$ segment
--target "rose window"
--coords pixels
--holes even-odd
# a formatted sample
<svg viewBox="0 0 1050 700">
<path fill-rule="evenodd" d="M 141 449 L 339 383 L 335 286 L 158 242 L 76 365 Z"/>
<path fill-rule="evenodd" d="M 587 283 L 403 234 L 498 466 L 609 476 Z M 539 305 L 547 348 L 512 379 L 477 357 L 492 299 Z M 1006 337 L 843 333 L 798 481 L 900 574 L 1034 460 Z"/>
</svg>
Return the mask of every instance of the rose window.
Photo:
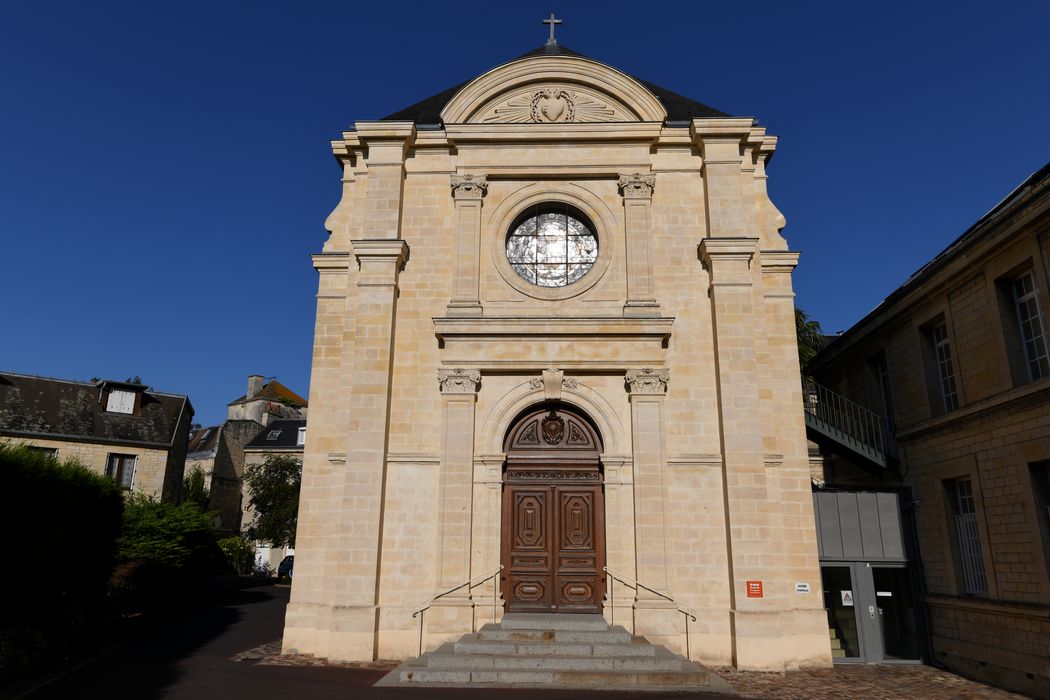
<svg viewBox="0 0 1050 700">
<path fill-rule="evenodd" d="M 558 206 L 542 206 L 531 210 L 519 219 L 508 235 L 506 246 L 507 258 L 517 274 L 529 282 L 542 287 L 565 287 L 580 279 L 590 271 L 597 257 L 598 249 L 598 240 L 592 226 L 580 212 L 562 205 Z"/>
</svg>

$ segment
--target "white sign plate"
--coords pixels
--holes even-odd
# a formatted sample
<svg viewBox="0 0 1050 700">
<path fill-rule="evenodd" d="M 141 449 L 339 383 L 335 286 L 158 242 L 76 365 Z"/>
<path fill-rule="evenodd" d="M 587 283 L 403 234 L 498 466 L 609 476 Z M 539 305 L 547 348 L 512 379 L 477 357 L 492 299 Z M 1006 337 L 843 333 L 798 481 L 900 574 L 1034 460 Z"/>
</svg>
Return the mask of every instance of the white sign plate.
<svg viewBox="0 0 1050 700">
<path fill-rule="evenodd" d="M 841 597 L 842 601 L 842 605 L 846 607 L 853 607 L 854 603 L 852 591 L 850 590 L 840 590 Z"/>
<path fill-rule="evenodd" d="M 795 582 L 795 593 L 808 593 L 811 591 L 809 582 Z"/>
</svg>

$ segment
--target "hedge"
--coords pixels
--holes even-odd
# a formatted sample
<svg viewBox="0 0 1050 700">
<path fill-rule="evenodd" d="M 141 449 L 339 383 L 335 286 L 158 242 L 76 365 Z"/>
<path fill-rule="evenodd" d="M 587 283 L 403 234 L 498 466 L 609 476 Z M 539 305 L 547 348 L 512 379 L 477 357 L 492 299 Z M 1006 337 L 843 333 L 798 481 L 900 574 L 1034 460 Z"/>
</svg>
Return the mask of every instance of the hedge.
<svg viewBox="0 0 1050 700">
<path fill-rule="evenodd" d="M 61 461 L 23 446 L 0 443 L 0 526 L 5 545 L 3 570 L 0 580 L 0 681 L 26 671 L 42 659 L 55 660 L 79 643 L 104 614 L 106 590 L 122 525 L 123 496 L 117 484 L 69 459 Z"/>
</svg>

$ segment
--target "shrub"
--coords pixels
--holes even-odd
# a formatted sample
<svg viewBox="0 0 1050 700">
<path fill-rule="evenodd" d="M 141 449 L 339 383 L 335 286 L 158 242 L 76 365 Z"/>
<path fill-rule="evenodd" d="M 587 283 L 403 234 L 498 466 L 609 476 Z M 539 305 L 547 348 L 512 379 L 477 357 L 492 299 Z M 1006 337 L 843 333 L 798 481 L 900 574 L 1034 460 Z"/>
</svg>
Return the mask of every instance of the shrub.
<svg viewBox="0 0 1050 700">
<path fill-rule="evenodd" d="M 114 482 L 85 468 L 73 460 L 59 460 L 23 446 L 0 444 L 0 526 L 6 537 L 5 566 L 0 603 L 0 681 L 30 670 L 46 660 L 55 660 L 86 639 L 104 615 L 104 598 L 120 529 L 123 501 L 120 488 Z"/>
<path fill-rule="evenodd" d="M 124 512 L 123 527 L 118 543 L 118 558 L 122 561 L 141 561 L 194 575 L 216 570 L 218 564 L 221 569 L 222 555 L 216 544 L 215 534 L 210 517 L 191 501 L 175 504 L 157 501 L 139 494 L 133 494 L 128 497 Z"/>
<path fill-rule="evenodd" d="M 255 557 L 255 547 L 249 542 L 240 536 L 233 536 L 218 541 L 218 545 L 231 569 L 238 575 L 246 575 L 252 573 Z"/>
</svg>

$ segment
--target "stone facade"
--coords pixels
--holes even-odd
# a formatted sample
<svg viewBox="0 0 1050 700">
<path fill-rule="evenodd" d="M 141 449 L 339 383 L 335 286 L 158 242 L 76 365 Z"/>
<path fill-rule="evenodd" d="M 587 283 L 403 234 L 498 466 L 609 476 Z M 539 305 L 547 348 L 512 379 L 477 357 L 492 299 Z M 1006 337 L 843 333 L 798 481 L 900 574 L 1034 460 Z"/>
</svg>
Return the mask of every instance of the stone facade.
<svg viewBox="0 0 1050 700">
<path fill-rule="evenodd" d="M 400 120 L 359 122 L 332 145 L 342 169 L 342 199 L 325 224 L 331 235 L 313 262 L 320 276 L 294 583 L 283 649 L 354 662 L 416 655 L 420 621 L 412 613 L 440 592 L 491 573 L 500 563 L 503 440 L 517 414 L 546 400 L 567 403 L 593 420 L 602 441 L 608 569 L 666 596 L 616 583 L 617 621 L 682 653 L 686 650 L 685 608 L 697 614 L 688 627 L 690 656 L 700 662 L 770 670 L 829 664 L 830 648 L 820 589 L 790 278 L 798 258 L 779 233 L 785 221 L 766 195 L 765 168 L 777 141 L 751 119 L 709 115 L 676 122 L 651 89 L 620 71 L 577 55 L 546 52 L 509 62 L 473 80 L 442 106 L 440 129 Z M 514 272 L 505 254 L 506 236 L 523 212 L 536 205 L 570 206 L 592 222 L 600 251 L 590 272 L 565 288 L 536 287 Z M 492 578 L 432 606 L 424 618 L 424 646 L 431 648 L 491 619 Z M 763 581 L 764 598 L 747 597 L 747 581 Z M 811 593 L 795 592 L 797 581 L 810 582 Z"/>
<path fill-rule="evenodd" d="M 897 471 L 868 475 L 840 459 L 830 459 L 824 478 L 829 486 L 903 486 L 910 489 L 922 562 L 934 659 L 955 671 L 1043 697 L 1050 683 L 1050 378 L 1037 360 L 1046 347 L 1045 309 L 1050 308 L 1050 174 L 1049 165 L 1028 180 L 875 310 L 821 353 L 814 370 L 819 382 L 893 419 L 900 463 Z M 1013 284 L 1028 274 L 1033 282 L 1035 321 L 1028 321 L 1044 340 L 1025 351 Z M 960 511 L 959 482 L 973 494 Z M 973 523 L 972 538 L 960 529 L 962 521 Z M 951 365 L 945 370 L 945 348 Z M 947 329 L 943 338 L 934 328 Z"/>
</svg>

